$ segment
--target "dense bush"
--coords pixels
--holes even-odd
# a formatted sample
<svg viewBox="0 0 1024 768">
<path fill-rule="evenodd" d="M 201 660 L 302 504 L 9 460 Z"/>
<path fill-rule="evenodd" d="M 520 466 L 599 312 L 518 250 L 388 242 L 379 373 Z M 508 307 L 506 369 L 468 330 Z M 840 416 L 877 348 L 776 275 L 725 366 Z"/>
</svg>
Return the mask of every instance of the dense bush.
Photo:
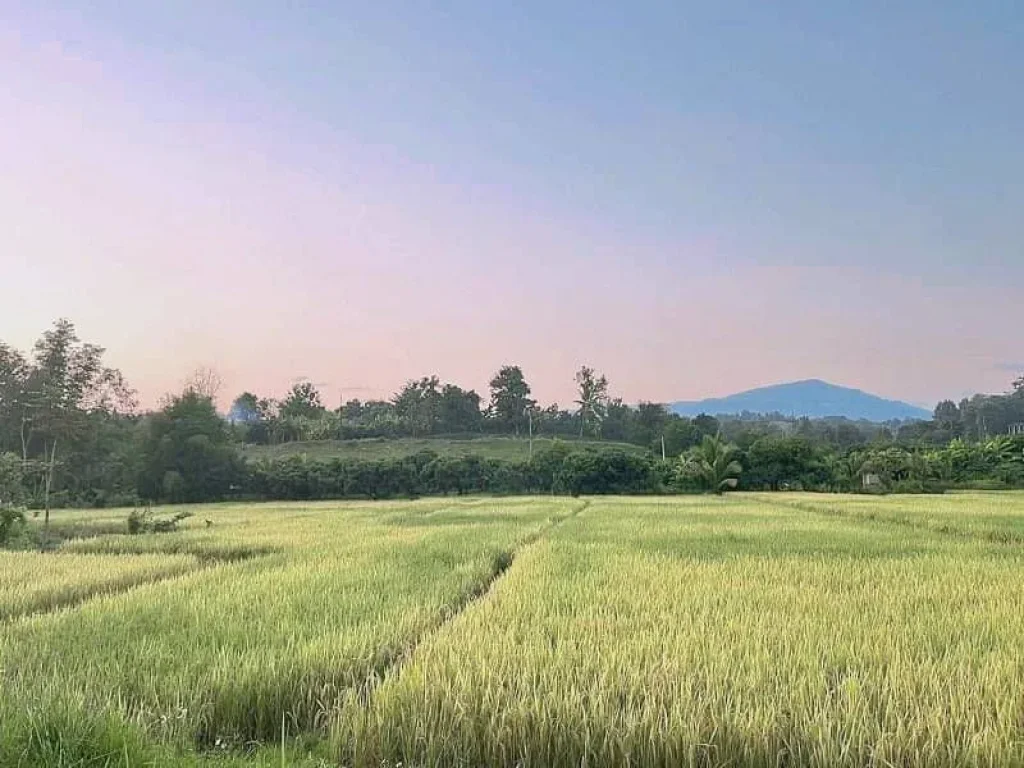
<svg viewBox="0 0 1024 768">
<path fill-rule="evenodd" d="M 441 456 L 425 451 L 400 459 L 358 460 L 334 459 L 318 460 L 297 456 L 254 463 L 248 467 L 239 490 L 242 495 L 255 498 L 296 500 L 358 498 L 373 499 L 432 495 L 485 493 L 502 494 L 535 493 L 595 494 L 606 493 L 651 493 L 663 489 L 668 470 L 652 459 L 616 451 L 572 450 L 556 444 L 548 450 L 539 452 L 533 461 L 510 461 L 472 456 Z"/>
<path fill-rule="evenodd" d="M 142 446 L 143 464 L 138 480 L 139 495 L 146 499 L 176 502 L 200 502 L 223 498 L 238 481 L 243 472 L 235 447 L 230 441 L 227 426 L 217 413 L 211 400 L 191 390 L 174 399 L 162 410 L 152 416 L 148 423 L 148 432 Z"/>
<path fill-rule="evenodd" d="M 568 454 L 555 474 L 551 490 L 557 493 L 584 494 L 627 494 L 656 492 L 660 487 L 660 477 L 655 471 L 655 464 L 652 458 L 630 454 L 618 450 L 601 452 L 589 451 L 579 451 Z"/>
<path fill-rule="evenodd" d="M 25 492 L 21 458 L 12 453 L 0 453 L 0 507 L 7 506 L 19 506 L 24 503 L 26 494 Z"/>
<path fill-rule="evenodd" d="M 685 470 L 694 462 L 667 461 L 617 450 L 595 450 L 557 441 L 523 462 L 474 456 L 444 456 L 428 449 L 406 457 L 369 460 L 345 458 L 315 459 L 297 456 L 239 465 L 216 456 L 212 472 L 190 462 L 207 453 L 188 451 L 165 475 L 155 497 L 164 500 L 208 500 L 232 497 L 291 500 L 404 498 L 428 495 L 555 493 L 560 494 L 630 494 L 707 491 L 706 478 L 688 475 Z M 840 455 L 819 450 L 800 437 L 790 438 L 763 438 L 736 455 L 742 467 L 739 488 L 748 490 L 793 489 L 827 491 L 936 492 L 955 487 L 983 486 L 997 488 L 1024 486 L 1024 438 L 1001 438 L 980 445 L 955 441 L 945 449 L 912 451 L 889 443 Z M 879 483 L 866 489 L 863 480 L 865 473 L 876 477 Z"/>
</svg>

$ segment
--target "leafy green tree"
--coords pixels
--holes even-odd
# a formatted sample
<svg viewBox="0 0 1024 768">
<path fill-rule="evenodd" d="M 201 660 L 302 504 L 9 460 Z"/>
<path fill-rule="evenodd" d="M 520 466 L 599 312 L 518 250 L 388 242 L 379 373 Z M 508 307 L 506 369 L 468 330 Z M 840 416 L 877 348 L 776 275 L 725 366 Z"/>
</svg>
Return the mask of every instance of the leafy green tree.
<svg viewBox="0 0 1024 768">
<path fill-rule="evenodd" d="M 294 385 L 287 396 L 279 405 L 277 415 L 269 425 L 273 442 L 283 442 L 324 439 L 335 437 L 338 430 L 338 418 L 327 412 L 322 403 L 319 392 L 311 382 L 302 382 Z"/>
<path fill-rule="evenodd" d="M 230 411 L 227 419 L 233 423 L 245 424 L 249 424 L 260 420 L 261 416 L 260 402 L 258 397 L 254 394 L 250 392 L 244 392 L 233 401 Z"/>
<path fill-rule="evenodd" d="M 652 446 L 657 445 L 660 451 L 660 439 L 665 433 L 666 426 L 672 417 L 664 404 L 641 401 L 637 406 L 633 439 L 631 441 L 639 445 Z"/>
<path fill-rule="evenodd" d="M 22 455 L 23 462 L 27 460 L 28 446 L 24 439 L 29 416 L 25 410 L 26 390 L 26 381 L 29 371 L 28 363 L 21 353 L 0 341 L 0 451 L 16 451 Z"/>
<path fill-rule="evenodd" d="M 946 428 L 950 428 L 960 422 L 960 411 L 956 404 L 950 400 L 943 400 L 937 404 L 933 416 L 934 421 L 941 426 Z"/>
<path fill-rule="evenodd" d="M 847 491 L 852 489 L 857 468 L 860 464 L 855 465 L 846 457 L 831 453 L 823 457 L 822 466 L 827 475 L 826 483 L 829 490 L 833 492 Z"/>
<path fill-rule="evenodd" d="M 143 450 L 143 468 L 139 480 L 140 494 L 147 499 L 177 502 L 197 502 L 214 500 L 225 497 L 241 469 L 234 446 L 230 442 L 227 426 L 217 412 L 212 400 L 191 390 L 170 399 L 164 408 L 150 418 Z"/>
<path fill-rule="evenodd" d="M 325 411 L 318 390 L 311 382 L 302 382 L 294 385 L 288 395 L 281 404 L 279 414 L 281 418 L 301 418 L 314 419 L 320 417 Z"/>
<path fill-rule="evenodd" d="M 22 469 L 23 463 L 19 456 L 10 452 L 0 453 L 0 508 L 7 506 L 19 506 L 24 503 L 25 497 Z"/>
<path fill-rule="evenodd" d="M 865 453 L 863 463 L 859 471 L 859 475 L 877 475 L 885 487 L 891 487 L 895 484 L 910 479 L 915 469 L 913 455 L 902 447 L 891 445 L 873 449 Z"/>
<path fill-rule="evenodd" d="M 557 403 L 542 409 L 533 409 L 533 427 L 535 436 L 539 434 L 569 436 L 574 435 L 578 432 L 576 416 L 571 412 L 560 408 Z"/>
<path fill-rule="evenodd" d="M 689 419 L 673 415 L 666 423 L 662 432 L 665 443 L 666 456 L 678 456 L 685 451 L 699 444 L 704 436 L 700 429 Z M 656 451 L 660 451 L 660 439 L 651 445 Z"/>
<path fill-rule="evenodd" d="M 578 407 L 578 412 L 581 438 L 588 431 L 597 435 L 599 427 L 607 412 L 608 394 L 608 381 L 603 375 L 598 376 L 593 368 L 584 365 L 576 374 L 575 379 L 579 397 L 574 401 Z"/>
<path fill-rule="evenodd" d="M 720 436 L 705 435 L 700 443 L 680 458 L 680 470 L 682 474 L 696 478 L 704 490 L 718 494 L 737 486 L 739 477 L 743 469 L 737 458 L 739 452 L 736 446 L 725 442 Z"/>
<path fill-rule="evenodd" d="M 51 494 L 57 481 L 58 455 L 64 457 L 74 450 L 75 444 L 88 430 L 90 414 L 132 411 L 135 407 L 134 392 L 128 387 L 120 371 L 103 365 L 104 348 L 80 341 L 71 322 L 62 318 L 36 342 L 24 385 L 22 426 L 23 458 L 27 458 L 29 447 L 34 441 L 41 449 L 39 462 L 43 470 L 43 500 L 46 526 L 49 522 Z"/>
<path fill-rule="evenodd" d="M 600 422 L 600 435 L 603 439 L 619 441 L 634 441 L 637 433 L 636 425 L 637 419 L 636 411 L 624 403 L 621 398 L 616 398 L 608 402 L 604 419 Z"/>
<path fill-rule="evenodd" d="M 529 411 L 537 404 L 530 398 L 531 390 L 519 366 L 503 366 L 490 381 L 490 409 L 493 416 L 504 428 L 518 435 L 527 425 Z"/>
<path fill-rule="evenodd" d="M 786 488 L 811 486 L 815 484 L 820 465 L 816 457 L 813 445 L 807 438 L 799 436 L 786 437 L 766 436 L 756 441 L 747 452 L 747 474 L 745 478 L 746 487 L 769 487 L 772 491 Z"/>
<path fill-rule="evenodd" d="M 567 492 L 574 496 L 590 493 L 639 493 L 656 491 L 657 479 L 651 457 L 633 455 L 618 449 L 608 450 L 576 450 L 567 454 L 554 474 L 552 488 L 556 492 Z"/>
<path fill-rule="evenodd" d="M 226 419 L 234 428 L 236 434 L 243 443 L 266 444 L 271 442 L 276 433 L 278 404 L 271 399 L 261 398 L 250 392 L 242 392 L 233 402 Z"/>
<path fill-rule="evenodd" d="M 721 424 L 718 419 L 710 415 L 702 413 L 697 416 L 692 420 L 695 427 L 699 430 L 702 435 L 715 436 L 721 432 Z"/>
<path fill-rule="evenodd" d="M 408 434 L 417 436 L 434 434 L 437 430 L 440 413 L 440 382 L 437 376 L 424 377 L 417 381 L 410 381 L 395 395 L 393 402 L 395 411 L 402 425 Z"/>
<path fill-rule="evenodd" d="M 442 388 L 438 405 L 438 430 L 447 434 L 480 431 L 483 416 L 480 408 L 481 398 L 474 390 L 465 390 L 453 384 L 445 384 Z"/>
<path fill-rule="evenodd" d="M 347 401 L 340 409 L 341 423 L 339 427 L 339 435 L 343 438 L 372 437 L 391 437 L 401 433 L 402 425 L 393 403 L 388 401 L 374 400 L 363 402 L 356 399 Z"/>
</svg>

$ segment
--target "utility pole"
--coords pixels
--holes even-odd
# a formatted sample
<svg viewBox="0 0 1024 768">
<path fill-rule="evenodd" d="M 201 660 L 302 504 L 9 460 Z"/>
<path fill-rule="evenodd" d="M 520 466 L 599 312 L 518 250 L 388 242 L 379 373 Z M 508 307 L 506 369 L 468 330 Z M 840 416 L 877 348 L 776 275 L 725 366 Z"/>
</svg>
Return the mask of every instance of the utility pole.
<svg viewBox="0 0 1024 768">
<path fill-rule="evenodd" d="M 662 460 L 665 461 L 666 459 L 666 454 L 665 439 L 663 434 L 661 437 L 661 448 Z"/>
<path fill-rule="evenodd" d="M 529 436 L 528 440 L 529 452 L 529 459 L 532 463 L 533 445 L 532 413 L 533 408 L 528 408 L 528 424 Z"/>
</svg>

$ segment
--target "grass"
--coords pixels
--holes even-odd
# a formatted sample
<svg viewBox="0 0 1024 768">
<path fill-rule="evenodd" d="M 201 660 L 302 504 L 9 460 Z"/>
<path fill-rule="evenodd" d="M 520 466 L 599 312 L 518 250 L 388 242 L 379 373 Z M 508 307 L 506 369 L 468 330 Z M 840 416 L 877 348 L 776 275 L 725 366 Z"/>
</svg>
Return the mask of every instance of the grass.
<svg viewBox="0 0 1024 768">
<path fill-rule="evenodd" d="M 292 456 L 303 456 L 313 459 L 343 458 L 368 460 L 402 458 L 426 450 L 445 456 L 457 457 L 474 455 L 482 457 L 509 460 L 526 460 L 529 456 L 529 441 L 524 438 L 491 436 L 485 437 L 441 438 L 371 438 L 340 441 L 336 440 L 285 443 L 271 446 L 253 445 L 244 446 L 243 454 L 248 460 L 274 459 Z M 622 442 L 554 438 L 534 438 L 533 449 L 536 453 L 560 440 L 574 446 L 603 450 L 618 449 L 633 454 L 647 454 L 647 450 L 640 446 Z"/>
<path fill-rule="evenodd" d="M 56 554 L 0 556 L 0 606 L 36 593 L 35 607 L 11 612 L 0 635 L 0 765 L 274 765 L 434 766 L 725 765 L 1024 765 L 1024 551 L 1015 535 L 1024 517 L 1024 494 L 977 493 L 935 497 L 831 497 L 802 494 L 672 498 L 525 499 L 206 506 L 177 533 L 145 536 L 101 535 L 67 542 Z M 66 522 L 89 527 L 89 512 L 67 512 Z M 37 597 L 71 589 L 69 601 Z"/>
</svg>

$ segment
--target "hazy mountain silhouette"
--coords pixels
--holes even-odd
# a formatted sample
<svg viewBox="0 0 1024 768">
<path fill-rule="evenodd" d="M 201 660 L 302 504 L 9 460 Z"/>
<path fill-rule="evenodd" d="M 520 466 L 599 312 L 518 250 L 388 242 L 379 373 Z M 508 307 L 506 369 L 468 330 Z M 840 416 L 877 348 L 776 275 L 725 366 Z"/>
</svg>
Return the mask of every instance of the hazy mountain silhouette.
<svg viewBox="0 0 1024 768">
<path fill-rule="evenodd" d="M 836 385 L 816 379 L 812 379 L 757 388 L 720 398 L 711 398 L 698 401 L 682 401 L 669 404 L 670 410 L 681 415 L 694 416 L 703 413 L 712 414 L 736 414 L 746 411 L 757 413 L 780 413 L 793 416 L 821 417 L 840 416 L 855 420 L 862 419 L 878 422 L 896 419 L 928 419 L 932 416 L 928 410 L 900 401 L 886 399 L 860 390 Z"/>
</svg>

